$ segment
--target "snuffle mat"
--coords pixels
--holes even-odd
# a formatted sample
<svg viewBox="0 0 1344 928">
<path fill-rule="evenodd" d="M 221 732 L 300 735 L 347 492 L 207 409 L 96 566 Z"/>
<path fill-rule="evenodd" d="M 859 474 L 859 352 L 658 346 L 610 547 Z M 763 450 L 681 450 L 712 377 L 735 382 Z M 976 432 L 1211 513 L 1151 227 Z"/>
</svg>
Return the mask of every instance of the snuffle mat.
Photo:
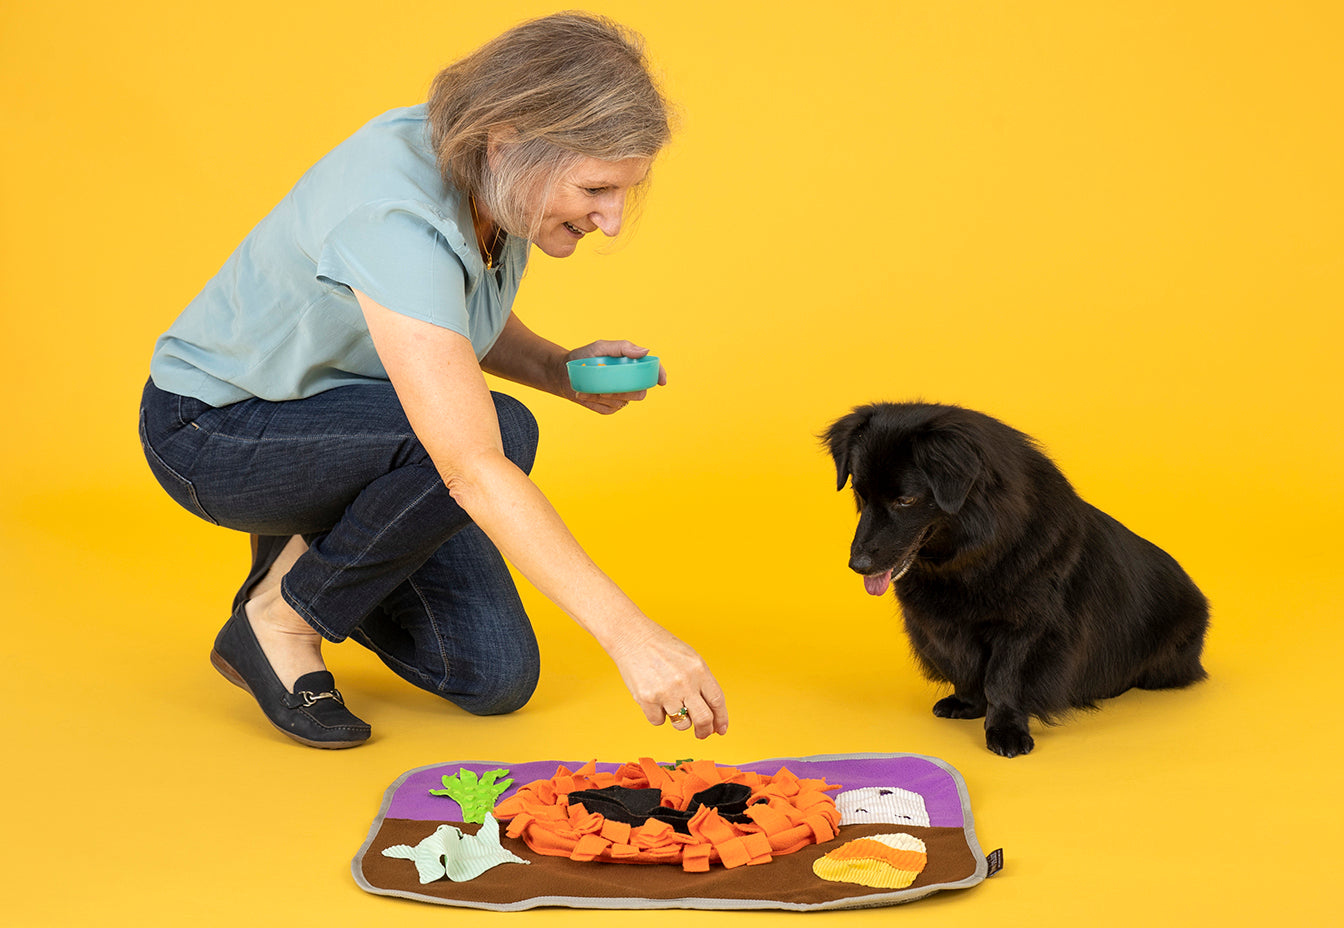
<svg viewBox="0 0 1344 928">
<path fill-rule="evenodd" d="M 453 906 L 509 911 L 540 907 L 824 910 L 902 904 L 941 890 L 967 889 L 981 882 L 1001 865 L 1000 851 L 987 859 L 977 842 L 966 785 L 955 769 L 937 758 L 911 754 L 852 754 L 778 758 L 731 766 L 702 761 L 602 763 L 594 761 L 448 762 L 419 767 L 402 774 L 385 792 L 382 805 L 351 867 L 356 881 L 367 892 Z"/>
</svg>

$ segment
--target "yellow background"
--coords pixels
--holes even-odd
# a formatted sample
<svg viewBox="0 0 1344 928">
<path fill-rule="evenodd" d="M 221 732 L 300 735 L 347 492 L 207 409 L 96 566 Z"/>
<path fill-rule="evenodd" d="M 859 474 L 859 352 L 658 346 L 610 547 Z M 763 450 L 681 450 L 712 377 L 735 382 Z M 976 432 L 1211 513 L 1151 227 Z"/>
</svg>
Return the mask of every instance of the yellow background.
<svg viewBox="0 0 1344 928">
<path fill-rule="evenodd" d="M 816 924 L 1057 925 L 1338 924 L 1334 878 L 1342 828 L 1339 724 L 1341 440 L 1341 12 L 1337 2 L 1061 2 L 601 3 L 598 8 L 642 30 L 683 117 L 678 139 L 659 164 L 638 234 L 609 253 L 535 260 L 516 309 L 536 329 L 572 346 L 599 337 L 634 337 L 664 357 L 672 382 L 647 403 L 607 419 L 554 399 L 528 397 L 544 432 L 536 477 L 596 559 L 651 613 L 704 652 L 730 696 L 731 734 L 704 744 L 644 723 L 603 654 L 552 606 L 524 588 L 544 649 L 543 683 L 530 706 L 510 718 L 475 719 L 406 686 L 354 645 L 327 651 L 343 689 L 376 738 L 356 752 L 306 751 L 279 737 L 205 659 L 246 563 L 243 537 L 192 520 L 153 484 L 135 438 L 135 410 L 153 340 L 309 163 L 379 111 L 420 101 L 435 70 L 518 20 L 554 9 L 536 2 L 5 2 L 0 8 L 0 284 L 6 349 L 0 507 L 4 830 L 0 922 L 16 925 L 465 925 L 500 917 L 373 897 L 356 888 L 347 869 L 389 783 L 405 769 L 435 761 L 704 756 L 725 763 L 809 753 L 906 751 L 942 756 L 966 776 L 984 849 L 1006 848 L 1006 871 L 981 886 L 898 909 L 814 915 Z M 1036 753 L 1010 762 L 986 752 L 979 723 L 936 720 L 928 710 L 939 692 L 915 674 L 892 598 L 871 599 L 845 565 L 854 516 L 814 435 L 854 403 L 916 397 L 979 407 L 1040 438 L 1085 496 L 1181 559 L 1215 604 L 1205 684 L 1183 693 L 1132 693 L 1038 736 Z M 546 910 L 524 916 L 543 925 L 684 924 L 685 914 Z M 708 913 L 696 924 L 783 923 L 787 914 Z"/>
</svg>

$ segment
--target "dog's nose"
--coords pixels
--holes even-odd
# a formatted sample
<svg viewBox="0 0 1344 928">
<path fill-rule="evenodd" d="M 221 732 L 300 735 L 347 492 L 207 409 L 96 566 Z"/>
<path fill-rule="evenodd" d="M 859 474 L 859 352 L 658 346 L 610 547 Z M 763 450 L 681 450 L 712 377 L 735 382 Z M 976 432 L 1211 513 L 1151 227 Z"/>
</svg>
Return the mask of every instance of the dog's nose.
<svg viewBox="0 0 1344 928">
<path fill-rule="evenodd" d="M 875 571 L 874 562 L 871 556 L 863 553 L 856 552 L 851 554 L 848 566 L 852 571 L 862 574 L 867 575 Z"/>
</svg>

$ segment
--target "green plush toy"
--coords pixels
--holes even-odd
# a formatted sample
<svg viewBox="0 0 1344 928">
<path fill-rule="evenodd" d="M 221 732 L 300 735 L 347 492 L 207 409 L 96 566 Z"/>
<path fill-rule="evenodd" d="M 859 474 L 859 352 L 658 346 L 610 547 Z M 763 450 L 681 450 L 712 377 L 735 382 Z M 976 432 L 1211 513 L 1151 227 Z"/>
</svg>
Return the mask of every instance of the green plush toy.
<svg viewBox="0 0 1344 928">
<path fill-rule="evenodd" d="M 496 782 L 497 778 L 508 774 L 508 769 L 499 769 L 486 772 L 482 779 L 476 773 L 462 767 L 455 775 L 441 777 L 445 789 L 428 791 L 433 795 L 451 797 L 462 808 L 463 822 L 483 823 L 499 795 L 506 791 L 513 782 L 511 778 Z"/>
</svg>

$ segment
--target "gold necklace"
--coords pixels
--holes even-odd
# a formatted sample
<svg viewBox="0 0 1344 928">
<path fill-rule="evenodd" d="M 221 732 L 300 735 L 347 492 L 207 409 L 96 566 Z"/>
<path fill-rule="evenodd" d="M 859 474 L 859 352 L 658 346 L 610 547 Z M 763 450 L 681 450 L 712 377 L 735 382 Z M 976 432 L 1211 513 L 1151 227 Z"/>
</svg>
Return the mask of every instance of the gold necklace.
<svg viewBox="0 0 1344 928">
<path fill-rule="evenodd" d="M 496 262 L 496 253 L 499 245 L 502 230 L 497 226 L 488 247 L 480 230 L 481 223 L 474 197 L 469 194 L 469 204 L 473 220 L 473 230 L 487 270 L 493 270 Z"/>
</svg>

